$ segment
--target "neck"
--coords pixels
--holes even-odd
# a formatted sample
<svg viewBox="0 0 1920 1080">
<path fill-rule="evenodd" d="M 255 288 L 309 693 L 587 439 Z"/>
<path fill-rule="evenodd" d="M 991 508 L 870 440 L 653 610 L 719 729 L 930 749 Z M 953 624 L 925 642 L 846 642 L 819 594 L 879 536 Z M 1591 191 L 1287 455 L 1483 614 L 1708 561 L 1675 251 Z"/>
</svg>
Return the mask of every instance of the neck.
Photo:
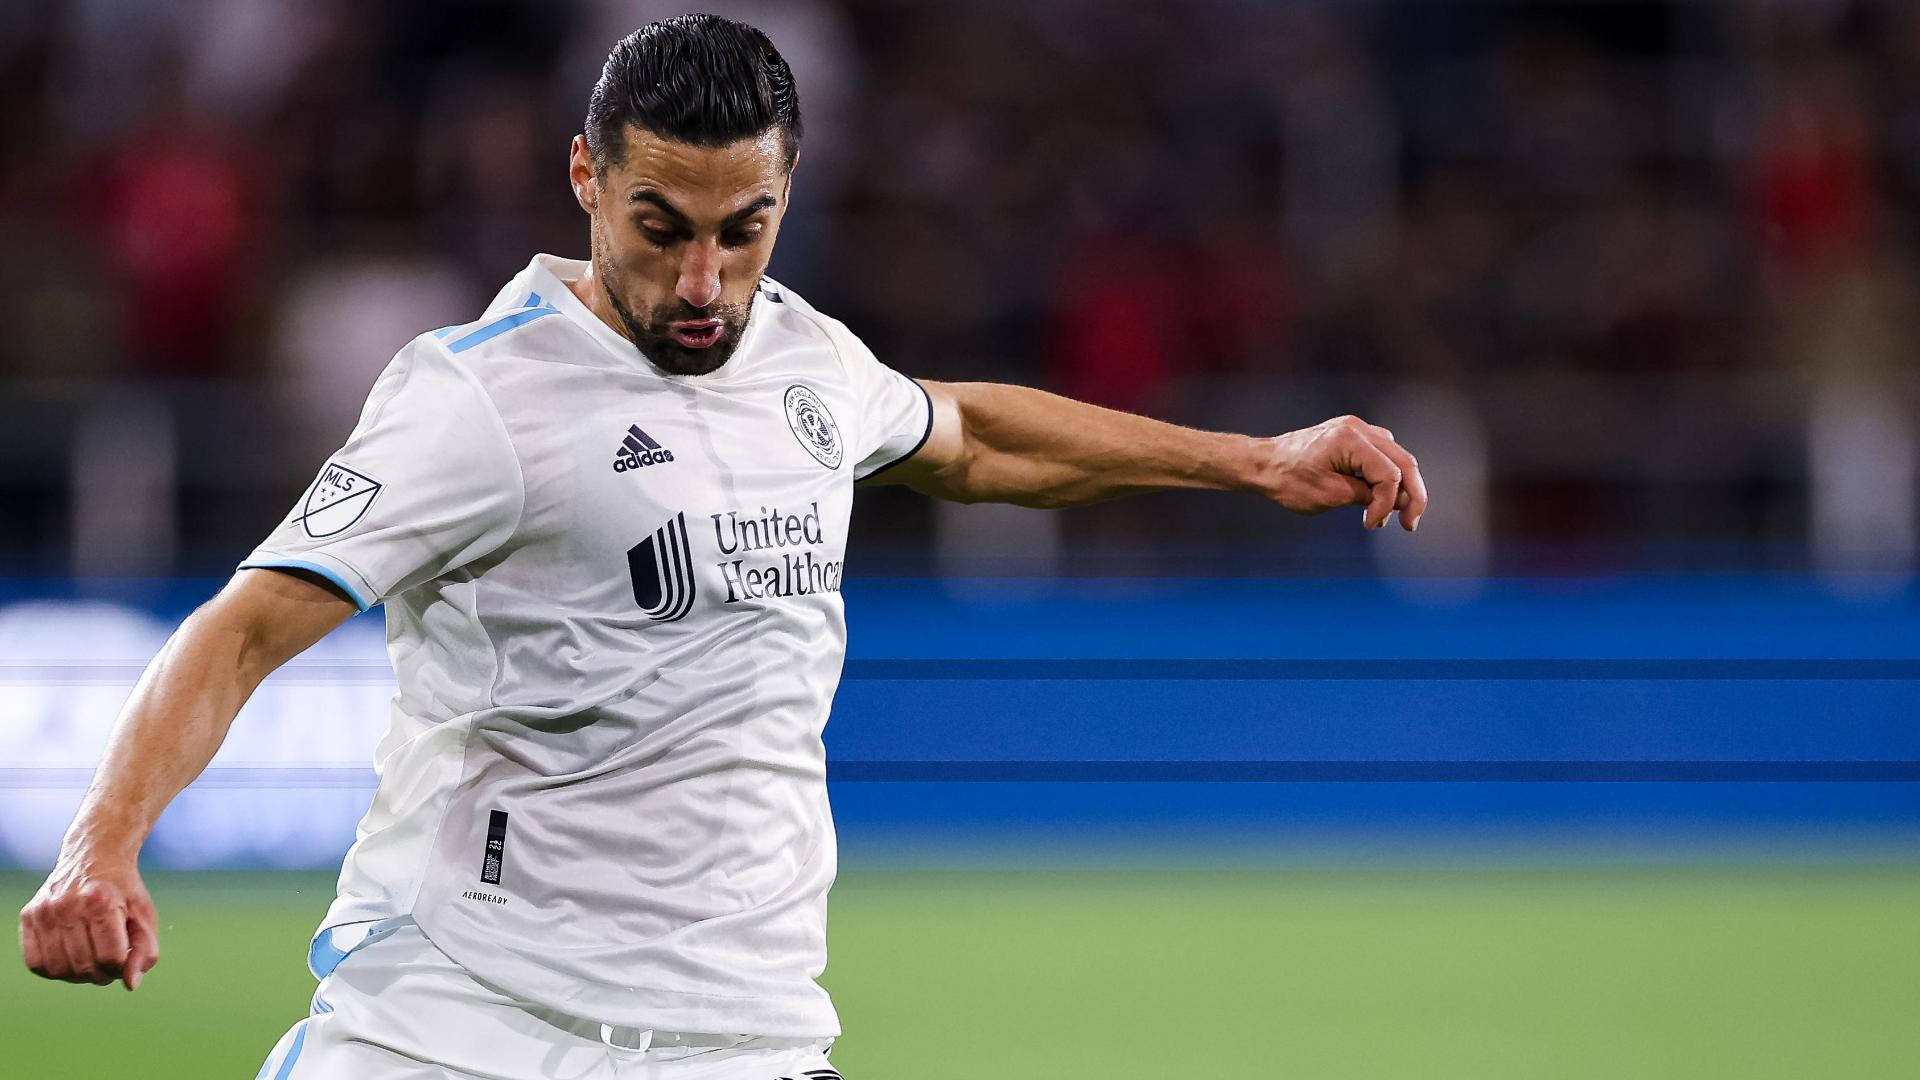
<svg viewBox="0 0 1920 1080">
<path fill-rule="evenodd" d="M 587 261 L 587 269 L 575 280 L 564 283 L 588 310 L 622 337 L 631 340 L 624 323 L 614 310 L 610 299 L 597 274 L 597 261 L 591 258 Z"/>
</svg>

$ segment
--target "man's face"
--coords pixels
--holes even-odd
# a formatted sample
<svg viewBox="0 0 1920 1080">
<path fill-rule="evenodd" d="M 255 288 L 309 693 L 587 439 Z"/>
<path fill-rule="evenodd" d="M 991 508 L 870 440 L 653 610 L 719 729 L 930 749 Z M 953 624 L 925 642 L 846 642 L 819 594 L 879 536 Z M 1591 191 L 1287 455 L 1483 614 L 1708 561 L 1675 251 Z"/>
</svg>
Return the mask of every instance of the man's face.
<svg viewBox="0 0 1920 1080">
<path fill-rule="evenodd" d="M 790 178 L 778 129 L 719 148 L 701 148 L 628 127 L 623 156 L 595 175 L 583 139 L 576 136 L 570 169 L 576 193 L 591 216 L 593 269 L 605 299 L 628 336 L 655 365 L 674 374 L 697 375 L 713 372 L 729 359 L 744 334 L 754 293 L 768 263 L 787 201 Z"/>
</svg>

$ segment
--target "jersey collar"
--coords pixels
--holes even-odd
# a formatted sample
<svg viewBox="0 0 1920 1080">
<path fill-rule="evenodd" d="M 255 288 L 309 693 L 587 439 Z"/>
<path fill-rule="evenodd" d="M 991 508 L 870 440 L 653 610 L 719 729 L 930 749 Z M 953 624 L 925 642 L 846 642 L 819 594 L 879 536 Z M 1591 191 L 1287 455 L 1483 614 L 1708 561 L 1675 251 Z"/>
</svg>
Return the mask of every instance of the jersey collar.
<svg viewBox="0 0 1920 1080">
<path fill-rule="evenodd" d="M 628 366 L 638 366 L 663 378 L 688 381 L 706 385 L 732 381 L 741 369 L 760 326 L 765 320 L 763 292 L 756 290 L 750 306 L 748 324 L 734 353 L 719 370 L 705 375 L 683 376 L 666 372 L 651 363 L 635 344 L 602 320 L 582 303 L 568 285 L 586 273 L 588 262 L 581 260 L 567 259 L 548 254 L 536 254 L 528 268 L 533 291 L 590 334 L 606 349 Z"/>
</svg>

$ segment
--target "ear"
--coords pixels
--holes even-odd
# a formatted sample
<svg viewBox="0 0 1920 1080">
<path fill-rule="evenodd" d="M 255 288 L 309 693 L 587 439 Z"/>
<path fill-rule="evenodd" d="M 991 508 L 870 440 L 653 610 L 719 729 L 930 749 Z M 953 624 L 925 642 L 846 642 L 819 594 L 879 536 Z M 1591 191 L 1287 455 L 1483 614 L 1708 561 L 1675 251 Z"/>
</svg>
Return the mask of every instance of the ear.
<svg viewBox="0 0 1920 1080">
<path fill-rule="evenodd" d="M 596 212 L 600 193 L 600 185 L 589 153 L 584 135 L 575 135 L 571 143 L 569 158 L 569 177 L 577 201 L 583 210 L 590 214 Z"/>
</svg>

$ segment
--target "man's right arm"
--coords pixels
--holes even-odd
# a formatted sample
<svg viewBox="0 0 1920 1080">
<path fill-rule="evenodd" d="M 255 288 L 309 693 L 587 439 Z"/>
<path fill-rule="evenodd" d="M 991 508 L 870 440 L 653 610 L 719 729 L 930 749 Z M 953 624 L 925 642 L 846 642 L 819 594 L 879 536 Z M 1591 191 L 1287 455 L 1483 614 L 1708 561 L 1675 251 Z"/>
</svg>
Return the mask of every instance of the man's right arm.
<svg viewBox="0 0 1920 1080">
<path fill-rule="evenodd" d="M 105 985 L 121 979 L 131 991 L 158 959 L 156 916 L 137 868 L 137 855 L 162 810 L 212 760 L 244 702 L 268 674 L 325 636 L 356 611 L 356 605 L 316 578 L 277 569 L 242 569 L 222 591 L 182 623 L 147 668 L 120 715 L 100 765 L 64 841 L 53 872 L 21 913 L 20 930 L 25 963 L 37 974 L 51 979 Z"/>
</svg>

